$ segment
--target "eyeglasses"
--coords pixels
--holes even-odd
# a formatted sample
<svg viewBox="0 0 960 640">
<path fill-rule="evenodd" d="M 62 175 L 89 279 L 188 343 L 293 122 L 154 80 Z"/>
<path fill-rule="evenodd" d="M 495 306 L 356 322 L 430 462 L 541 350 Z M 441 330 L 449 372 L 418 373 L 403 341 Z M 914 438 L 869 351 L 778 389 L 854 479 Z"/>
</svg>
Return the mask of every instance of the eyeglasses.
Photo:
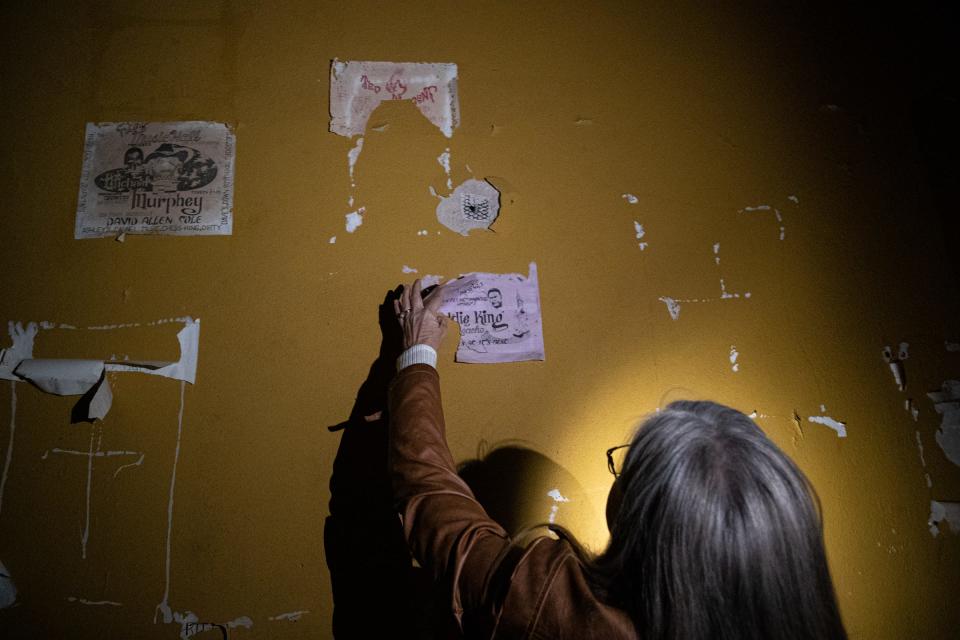
<svg viewBox="0 0 960 640">
<path fill-rule="evenodd" d="M 629 446 L 629 444 L 625 444 L 610 448 L 606 452 L 608 470 L 615 477 L 619 477 L 622 472 L 623 466 Z"/>
</svg>

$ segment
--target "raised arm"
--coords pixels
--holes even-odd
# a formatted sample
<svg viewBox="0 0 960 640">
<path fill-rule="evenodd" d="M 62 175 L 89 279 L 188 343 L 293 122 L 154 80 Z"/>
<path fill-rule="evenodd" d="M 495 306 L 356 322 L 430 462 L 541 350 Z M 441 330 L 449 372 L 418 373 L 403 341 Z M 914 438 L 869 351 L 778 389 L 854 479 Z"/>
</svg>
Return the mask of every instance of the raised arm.
<svg viewBox="0 0 960 640">
<path fill-rule="evenodd" d="M 457 475 L 453 458 L 446 442 L 438 372 L 435 367 L 437 350 L 445 333 L 447 319 L 438 313 L 439 297 L 437 291 L 423 302 L 418 281 L 406 289 L 394 308 L 404 331 L 405 351 L 398 361 L 398 373 L 390 388 L 390 424 L 389 465 L 396 505 L 402 518 L 405 536 L 416 559 L 450 594 L 453 613 L 462 624 L 464 616 L 493 620 L 502 595 L 496 585 L 507 584 L 496 572 L 511 545 L 506 532 L 488 516 L 464 481 Z"/>
</svg>

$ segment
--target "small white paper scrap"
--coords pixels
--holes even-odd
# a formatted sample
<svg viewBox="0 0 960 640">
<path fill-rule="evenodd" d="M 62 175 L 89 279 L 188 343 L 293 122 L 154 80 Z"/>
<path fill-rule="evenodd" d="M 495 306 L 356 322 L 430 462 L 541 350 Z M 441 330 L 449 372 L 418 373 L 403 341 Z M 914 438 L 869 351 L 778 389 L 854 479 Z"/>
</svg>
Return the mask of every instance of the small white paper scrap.
<svg viewBox="0 0 960 640">
<path fill-rule="evenodd" d="M 499 191 L 485 180 L 468 179 L 457 187 L 450 196 L 441 198 L 436 209 L 436 215 L 439 222 L 450 229 L 467 237 L 471 229 L 488 229 L 499 215 Z"/>
<path fill-rule="evenodd" d="M 941 424 L 935 435 L 936 441 L 948 459 L 956 465 L 960 466 L 960 381 L 954 380 L 947 380 L 942 383 L 941 391 L 928 393 L 928 397 L 933 401 L 935 411 L 942 416 Z"/>
<path fill-rule="evenodd" d="M 131 122 L 87 124 L 75 228 L 75 238 L 119 237 L 124 234 L 203 235 L 230 235 L 232 231 L 233 174 L 236 139 L 228 126 L 222 123 L 193 121 L 189 122 Z"/>
<path fill-rule="evenodd" d="M 414 103 L 424 116 L 449 138 L 459 123 L 459 110 L 457 86 L 457 65 L 452 63 L 407 63 L 364 61 L 342 61 L 333 59 L 330 73 L 330 131 L 339 135 L 350 137 L 364 133 L 371 114 L 383 100 L 408 100 Z"/>
<path fill-rule="evenodd" d="M 941 532 L 941 522 L 945 522 L 948 528 L 955 534 L 960 534 L 960 503 L 954 502 L 942 502 L 931 500 L 930 510 L 931 512 L 928 521 L 929 532 L 935 537 Z"/>
<path fill-rule="evenodd" d="M 0 609 L 5 609 L 15 604 L 17 597 L 17 590 L 11 576 L 5 566 L 0 561 Z"/>
<path fill-rule="evenodd" d="M 467 363 L 494 363 L 539 360 L 545 360 L 537 270 L 535 262 L 529 264 L 529 276 L 514 274 L 469 273 L 443 285 L 440 311 L 460 325 L 461 340 L 456 353 L 456 361 Z"/>
</svg>

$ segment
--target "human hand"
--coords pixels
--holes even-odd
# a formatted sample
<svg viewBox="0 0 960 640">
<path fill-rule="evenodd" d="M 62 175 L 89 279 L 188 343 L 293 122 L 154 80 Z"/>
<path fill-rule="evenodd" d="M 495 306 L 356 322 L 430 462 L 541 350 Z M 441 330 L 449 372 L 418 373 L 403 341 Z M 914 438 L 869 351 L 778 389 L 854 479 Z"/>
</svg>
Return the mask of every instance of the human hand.
<svg viewBox="0 0 960 640">
<path fill-rule="evenodd" d="M 406 349 L 416 344 L 425 344 L 438 351 L 447 331 L 448 319 L 445 315 L 439 312 L 442 297 L 440 293 L 442 287 L 438 286 L 424 298 L 421 292 L 421 282 L 418 278 L 411 286 L 403 288 L 400 298 L 394 301 L 394 309 L 403 333 L 403 348 Z"/>
</svg>

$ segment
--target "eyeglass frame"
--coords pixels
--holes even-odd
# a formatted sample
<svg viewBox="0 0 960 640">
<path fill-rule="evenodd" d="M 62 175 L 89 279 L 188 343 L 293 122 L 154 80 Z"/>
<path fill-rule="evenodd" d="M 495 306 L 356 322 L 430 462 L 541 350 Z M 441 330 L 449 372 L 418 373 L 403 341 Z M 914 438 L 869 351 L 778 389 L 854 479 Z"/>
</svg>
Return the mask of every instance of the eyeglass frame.
<svg viewBox="0 0 960 640">
<path fill-rule="evenodd" d="M 626 448 L 630 446 L 630 444 L 622 444 L 610 448 L 606 451 L 607 463 L 608 469 L 615 478 L 619 478 L 620 474 L 616 470 L 612 453 L 620 449 Z"/>
</svg>

